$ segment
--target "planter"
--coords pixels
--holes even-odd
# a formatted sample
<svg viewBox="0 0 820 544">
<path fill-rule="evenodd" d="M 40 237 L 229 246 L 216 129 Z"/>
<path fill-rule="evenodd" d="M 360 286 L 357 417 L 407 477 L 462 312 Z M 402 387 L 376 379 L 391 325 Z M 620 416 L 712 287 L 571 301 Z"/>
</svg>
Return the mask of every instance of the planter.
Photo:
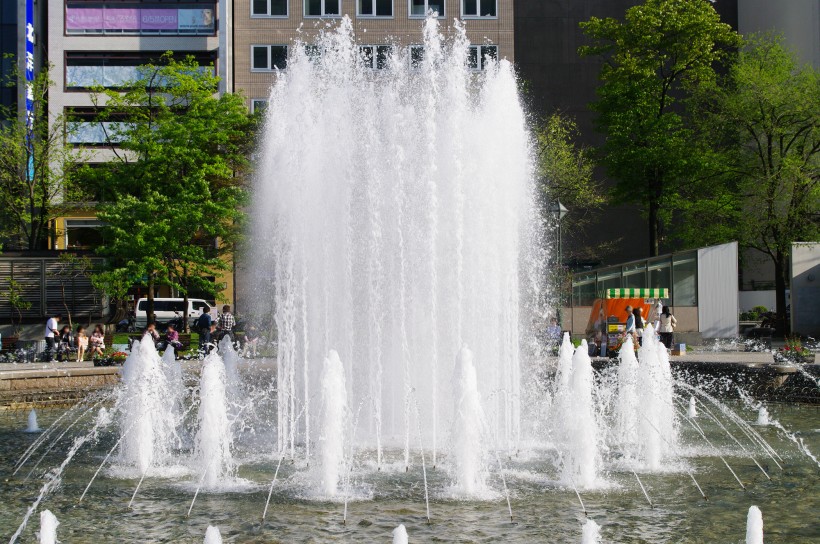
<svg viewBox="0 0 820 544">
<path fill-rule="evenodd" d="M 116 359 L 108 357 L 103 358 L 98 358 L 93 360 L 93 366 L 97 367 L 121 366 L 125 360 Z"/>
<path fill-rule="evenodd" d="M 19 338 L 18 336 L 9 336 L 5 337 L 2 337 L 2 352 L 13 351 L 16 349 Z"/>
</svg>

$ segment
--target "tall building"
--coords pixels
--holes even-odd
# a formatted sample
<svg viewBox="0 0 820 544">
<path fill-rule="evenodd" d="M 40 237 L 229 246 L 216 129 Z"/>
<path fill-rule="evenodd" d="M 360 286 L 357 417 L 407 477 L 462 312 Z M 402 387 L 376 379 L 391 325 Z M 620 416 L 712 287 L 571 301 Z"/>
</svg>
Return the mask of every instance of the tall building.
<svg viewBox="0 0 820 544">
<path fill-rule="evenodd" d="M 369 58 L 376 70 L 381 66 L 380 62 L 392 46 L 409 46 L 422 44 L 422 27 L 426 14 L 430 10 L 438 13 L 442 28 L 449 29 L 456 17 L 466 22 L 467 35 L 474 47 L 475 68 L 480 68 L 481 60 L 488 54 L 514 61 L 515 56 L 513 0 L 234 0 L 234 89 L 244 93 L 252 110 L 265 103 L 277 69 L 285 69 L 288 50 L 297 39 L 308 43 L 328 23 L 338 23 L 345 14 L 350 17 L 364 57 Z"/>
</svg>

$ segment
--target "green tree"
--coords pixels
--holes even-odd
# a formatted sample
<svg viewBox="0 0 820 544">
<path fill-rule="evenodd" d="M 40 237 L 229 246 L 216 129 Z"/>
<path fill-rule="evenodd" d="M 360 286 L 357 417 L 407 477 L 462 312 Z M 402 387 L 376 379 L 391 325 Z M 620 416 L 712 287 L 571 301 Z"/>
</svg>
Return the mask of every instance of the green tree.
<svg viewBox="0 0 820 544">
<path fill-rule="evenodd" d="M 98 281 L 110 285 L 120 285 L 127 280 L 147 287 L 149 321 L 153 320 L 153 296 L 156 285 L 169 285 L 186 295 L 193 286 L 217 296 L 219 288 L 207 278 L 229 269 L 227 260 L 240 234 L 246 197 L 244 184 L 249 167 L 248 157 L 255 140 L 255 118 L 249 115 L 241 97 L 233 94 L 216 95 L 218 82 L 212 71 L 199 68 L 193 59 L 174 60 L 169 52 L 155 65 L 141 66 L 139 79 L 126 85 L 124 90 L 97 90 L 93 97 L 98 107 L 98 119 L 107 135 L 107 143 L 115 156 L 113 164 L 100 174 L 116 187 L 114 199 L 100 206 L 99 217 L 105 223 L 104 242 L 99 252 L 109 258 L 110 265 Z"/>
<path fill-rule="evenodd" d="M 786 288 L 789 282 L 789 266 L 792 242 L 820 240 L 820 73 L 809 65 L 800 65 L 794 53 L 785 48 L 779 36 L 751 36 L 724 77 L 716 84 L 704 87 L 698 95 L 699 119 L 702 135 L 715 145 L 717 153 L 713 168 L 715 182 L 698 205 L 703 217 L 712 219 L 702 222 L 701 232 L 718 237 L 730 234 L 746 246 L 759 250 L 770 258 L 775 267 L 776 311 L 781 330 L 786 328 Z"/>
<path fill-rule="evenodd" d="M 596 126 L 607 138 L 600 151 L 601 160 L 609 176 L 617 180 L 612 194 L 616 203 L 634 203 L 641 207 L 648 221 L 649 256 L 658 255 L 661 238 L 669 225 L 681 188 L 700 175 L 700 149 L 693 145 L 693 132 L 681 108 L 694 89 L 715 79 L 715 67 L 739 42 L 739 36 L 726 24 L 720 22 L 719 16 L 708 0 L 646 0 L 643 4 L 627 9 L 624 23 L 612 18 L 592 18 L 580 26 L 593 43 L 578 50 L 582 56 L 601 56 L 604 60 L 597 100 L 592 106 L 597 113 Z"/>
<path fill-rule="evenodd" d="M 549 206 L 559 200 L 569 211 L 567 216 L 563 221 L 572 225 L 572 229 L 565 229 L 561 238 L 570 242 L 569 247 L 563 250 L 563 258 L 590 258 L 602 250 L 601 246 L 584 248 L 579 244 L 573 244 L 572 241 L 581 239 L 594 216 L 607 201 L 606 192 L 594 175 L 594 166 L 589 149 L 576 143 L 580 135 L 575 119 L 556 111 L 536 127 L 535 133 L 537 145 L 538 169 L 544 213 L 549 214 Z"/>
<path fill-rule="evenodd" d="M 50 122 L 47 101 L 48 88 L 54 83 L 49 78 L 50 67 L 46 66 L 38 73 L 30 88 L 32 99 L 32 113 L 29 120 L 19 117 L 16 110 L 3 109 L 0 113 L 0 117 L 7 120 L 0 124 L 0 206 L 4 210 L 0 217 L 0 234 L 9 241 L 9 247 L 24 250 L 46 249 L 51 221 L 62 214 L 65 207 L 66 195 L 74 165 L 82 158 L 83 151 L 65 142 L 70 128 L 61 114 Z M 13 71 L 3 85 L 17 85 L 17 73 Z"/>
</svg>

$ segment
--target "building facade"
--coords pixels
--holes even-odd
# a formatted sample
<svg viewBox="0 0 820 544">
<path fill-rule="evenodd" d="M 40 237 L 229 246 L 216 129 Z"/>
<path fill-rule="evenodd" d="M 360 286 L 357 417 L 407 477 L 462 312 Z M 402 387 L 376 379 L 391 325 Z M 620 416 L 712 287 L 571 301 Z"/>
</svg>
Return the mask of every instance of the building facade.
<svg viewBox="0 0 820 544">
<path fill-rule="evenodd" d="M 422 44 L 422 26 L 428 10 L 438 13 L 442 28 L 449 33 L 455 18 L 464 20 L 468 38 L 474 47 L 477 65 L 484 54 L 490 54 L 513 62 L 515 57 L 513 0 L 233 0 L 233 50 L 234 90 L 243 93 L 252 109 L 265 104 L 277 69 L 285 69 L 288 50 L 298 40 L 309 44 L 320 31 L 341 21 L 344 16 L 350 17 L 364 57 L 369 57 L 376 68 L 392 46 L 409 46 Z"/>
</svg>

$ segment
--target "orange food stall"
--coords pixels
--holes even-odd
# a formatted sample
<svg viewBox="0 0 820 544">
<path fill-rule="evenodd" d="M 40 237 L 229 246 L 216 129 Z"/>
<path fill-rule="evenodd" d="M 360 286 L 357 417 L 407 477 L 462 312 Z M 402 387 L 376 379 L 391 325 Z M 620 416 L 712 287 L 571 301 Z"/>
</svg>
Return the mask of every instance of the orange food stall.
<svg viewBox="0 0 820 544">
<path fill-rule="evenodd" d="M 628 317 L 626 310 L 627 305 L 633 308 L 641 307 L 643 311 L 643 318 L 646 323 L 653 323 L 658 318 L 659 308 L 662 303 L 663 299 L 668 299 L 668 288 L 619 288 L 606 290 L 603 298 L 596 299 L 593 305 L 588 324 L 585 332 L 589 344 L 596 344 L 595 353 L 612 357 L 618 354 L 613 350 L 619 343 L 624 334 Z"/>
</svg>

